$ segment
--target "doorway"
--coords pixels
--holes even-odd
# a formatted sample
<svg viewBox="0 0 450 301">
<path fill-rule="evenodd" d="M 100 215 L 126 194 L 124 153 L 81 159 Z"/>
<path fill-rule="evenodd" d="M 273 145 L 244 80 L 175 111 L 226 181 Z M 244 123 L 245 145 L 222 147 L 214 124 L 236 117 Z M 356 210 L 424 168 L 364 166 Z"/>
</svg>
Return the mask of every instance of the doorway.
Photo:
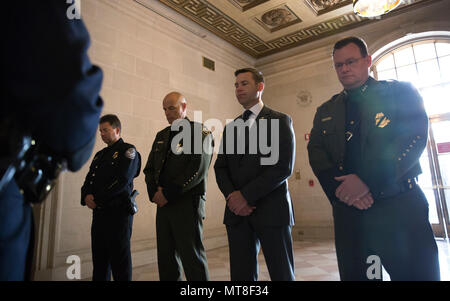
<svg viewBox="0 0 450 301">
<path fill-rule="evenodd" d="M 392 79 L 411 82 L 419 91 L 423 98 L 426 111 L 429 117 L 429 133 L 427 147 L 420 158 L 420 162 L 423 172 L 418 178 L 418 183 L 426 195 L 429 205 L 429 219 L 436 237 L 449 238 L 449 232 L 450 223 L 449 219 L 450 197 L 450 40 L 431 39 L 404 44 L 378 57 L 372 67 L 373 76 L 379 80 Z"/>
<path fill-rule="evenodd" d="M 449 238 L 449 227 L 450 223 L 449 219 L 450 189 L 450 113 L 435 115 L 430 117 L 429 132 L 429 138 L 426 151 L 422 155 L 420 162 L 424 173 L 419 176 L 419 184 L 423 190 L 429 202 L 429 219 L 436 237 Z"/>
</svg>

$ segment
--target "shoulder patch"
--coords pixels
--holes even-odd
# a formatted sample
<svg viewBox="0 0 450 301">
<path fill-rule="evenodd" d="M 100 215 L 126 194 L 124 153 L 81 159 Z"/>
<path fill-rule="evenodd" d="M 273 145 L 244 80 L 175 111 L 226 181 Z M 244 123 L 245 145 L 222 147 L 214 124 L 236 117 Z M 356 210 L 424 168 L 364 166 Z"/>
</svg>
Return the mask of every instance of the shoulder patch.
<svg viewBox="0 0 450 301">
<path fill-rule="evenodd" d="M 136 150 L 133 148 L 128 148 L 125 153 L 125 157 L 126 157 L 132 160 L 135 158 L 136 154 Z"/>
</svg>

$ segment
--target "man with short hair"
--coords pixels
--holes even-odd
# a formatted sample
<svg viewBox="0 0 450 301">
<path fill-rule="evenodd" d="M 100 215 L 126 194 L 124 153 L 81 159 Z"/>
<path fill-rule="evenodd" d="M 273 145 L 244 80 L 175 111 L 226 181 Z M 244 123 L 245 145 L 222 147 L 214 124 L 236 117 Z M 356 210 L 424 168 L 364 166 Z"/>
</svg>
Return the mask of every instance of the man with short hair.
<svg viewBox="0 0 450 301">
<path fill-rule="evenodd" d="M 121 123 L 116 115 L 109 114 L 100 118 L 99 127 L 101 138 L 108 146 L 95 154 L 81 191 L 81 204 L 93 210 L 93 218 L 91 230 L 91 241 L 93 265 L 93 281 L 110 281 L 111 270 L 115 281 L 132 281 L 132 266 L 130 246 L 130 242 L 132 231 L 133 216 L 129 209 L 129 198 L 133 190 L 133 179 L 140 174 L 141 158 L 134 145 L 125 143 L 121 137 Z"/>
<path fill-rule="evenodd" d="M 262 98 L 264 87 L 264 79 L 263 74 L 252 67 L 236 70 L 235 93 L 238 101 L 245 111 L 225 127 L 222 138 L 221 150 L 214 166 L 217 183 L 226 200 L 224 222 L 226 226 L 229 244 L 231 281 L 256 281 L 258 277 L 258 265 L 257 258 L 261 245 L 271 279 L 279 281 L 295 280 L 291 230 L 294 220 L 293 208 L 288 188 L 288 179 L 293 170 L 295 153 L 295 138 L 291 118 L 287 115 L 273 110 L 264 105 Z M 269 153 L 263 152 L 262 145 L 270 147 Z M 244 135 L 244 139 L 240 139 L 239 135 Z"/>
<path fill-rule="evenodd" d="M 440 280 L 437 247 L 428 218 L 428 203 L 423 193 L 416 183 L 416 178 L 421 172 L 419 159 L 426 145 L 427 138 L 428 120 L 421 97 L 415 88 L 409 83 L 393 81 L 377 81 L 368 75 L 372 60 L 364 41 L 356 36 L 337 41 L 333 49 L 333 61 L 338 78 L 344 88 L 342 92 L 335 95 L 317 109 L 308 147 L 310 164 L 333 208 L 336 250 L 341 280 L 381 280 L 381 266 L 370 268 L 373 263 L 373 255 L 378 257 L 392 280 Z"/>
<path fill-rule="evenodd" d="M 205 216 L 205 205 L 208 170 L 210 166 L 212 156 L 213 140 L 212 134 L 202 124 L 190 121 L 186 116 L 187 102 L 184 96 L 178 92 L 171 92 L 164 97 L 163 107 L 169 126 L 157 133 L 144 170 L 146 184 L 150 201 L 157 205 L 156 222 L 158 268 L 160 281 L 182 281 L 181 272 L 182 267 L 188 281 L 204 281 L 209 280 L 209 275 L 206 255 L 202 241 L 203 223 Z"/>
</svg>

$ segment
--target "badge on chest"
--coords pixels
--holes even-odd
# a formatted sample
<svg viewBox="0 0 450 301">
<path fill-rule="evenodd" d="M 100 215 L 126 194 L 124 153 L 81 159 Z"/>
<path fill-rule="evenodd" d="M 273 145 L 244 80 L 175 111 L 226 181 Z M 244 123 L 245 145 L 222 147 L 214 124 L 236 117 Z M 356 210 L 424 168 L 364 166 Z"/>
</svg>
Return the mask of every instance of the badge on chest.
<svg viewBox="0 0 450 301">
<path fill-rule="evenodd" d="M 384 113 L 380 112 L 381 113 L 377 113 L 375 117 L 375 126 L 380 127 L 378 128 L 383 128 L 387 126 L 390 122 L 390 121 Z"/>
</svg>

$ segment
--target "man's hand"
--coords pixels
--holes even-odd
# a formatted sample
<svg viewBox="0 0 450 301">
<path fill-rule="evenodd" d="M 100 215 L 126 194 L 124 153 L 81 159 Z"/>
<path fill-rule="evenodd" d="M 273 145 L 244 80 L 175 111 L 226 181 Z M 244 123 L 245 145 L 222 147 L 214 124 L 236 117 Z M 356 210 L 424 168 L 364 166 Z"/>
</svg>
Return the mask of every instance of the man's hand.
<svg viewBox="0 0 450 301">
<path fill-rule="evenodd" d="M 84 200 L 86 204 L 89 209 L 95 209 L 97 207 L 95 202 L 94 201 L 94 196 L 92 194 L 88 194 L 87 196 L 86 194 L 85 200 Z"/>
<path fill-rule="evenodd" d="M 355 174 L 346 175 L 339 177 L 335 177 L 335 180 L 342 182 L 336 190 L 335 195 L 343 202 L 350 206 L 352 206 L 356 201 L 364 196 L 369 193 L 369 189 L 367 185 Z"/>
<path fill-rule="evenodd" d="M 162 187 L 160 186 L 159 185 L 158 190 L 154 195 L 152 201 L 157 204 L 158 207 L 162 207 L 166 205 L 168 202 L 163 193 L 162 192 Z"/>
<path fill-rule="evenodd" d="M 353 206 L 361 210 L 364 210 L 369 209 L 372 205 L 374 201 L 370 192 L 358 199 L 353 203 Z"/>
<path fill-rule="evenodd" d="M 246 205 L 236 213 L 235 214 L 239 216 L 249 216 L 256 208 L 257 207 L 248 206 L 250 205 Z"/>
<path fill-rule="evenodd" d="M 227 205 L 228 207 L 234 214 L 242 216 L 247 216 L 251 214 L 256 207 L 253 207 L 249 206 L 246 200 L 243 196 L 240 191 L 234 191 L 228 195 L 227 199 L 226 199 L 228 203 Z"/>
</svg>

